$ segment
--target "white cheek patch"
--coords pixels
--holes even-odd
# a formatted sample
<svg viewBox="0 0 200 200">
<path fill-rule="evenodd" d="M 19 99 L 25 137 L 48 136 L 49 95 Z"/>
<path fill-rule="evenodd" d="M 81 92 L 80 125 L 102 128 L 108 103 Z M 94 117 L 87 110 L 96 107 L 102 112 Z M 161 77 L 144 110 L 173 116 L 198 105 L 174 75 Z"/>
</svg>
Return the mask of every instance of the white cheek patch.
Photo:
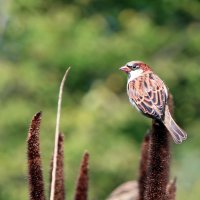
<svg viewBox="0 0 200 200">
<path fill-rule="evenodd" d="M 130 76 L 128 82 L 129 82 L 142 75 L 143 71 L 142 69 L 138 69 L 130 72 Z"/>
</svg>

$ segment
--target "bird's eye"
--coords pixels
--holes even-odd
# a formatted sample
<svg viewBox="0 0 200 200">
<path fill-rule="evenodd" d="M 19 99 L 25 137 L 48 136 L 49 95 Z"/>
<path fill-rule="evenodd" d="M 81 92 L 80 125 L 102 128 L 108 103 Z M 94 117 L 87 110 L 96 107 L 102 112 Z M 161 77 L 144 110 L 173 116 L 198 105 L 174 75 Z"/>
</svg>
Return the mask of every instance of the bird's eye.
<svg viewBox="0 0 200 200">
<path fill-rule="evenodd" d="M 136 64 L 127 64 L 127 67 L 132 68 L 130 69 L 134 70 L 138 68 L 138 65 Z"/>
<path fill-rule="evenodd" d="M 137 65 L 133 65 L 132 68 L 133 69 L 137 69 L 138 66 Z"/>
</svg>

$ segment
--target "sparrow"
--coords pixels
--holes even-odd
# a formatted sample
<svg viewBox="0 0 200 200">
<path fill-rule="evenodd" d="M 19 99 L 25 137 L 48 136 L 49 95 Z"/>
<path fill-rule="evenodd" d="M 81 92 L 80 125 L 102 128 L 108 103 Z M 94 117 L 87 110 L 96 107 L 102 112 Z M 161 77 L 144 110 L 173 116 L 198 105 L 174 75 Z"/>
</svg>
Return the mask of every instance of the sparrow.
<svg viewBox="0 0 200 200">
<path fill-rule="evenodd" d="M 179 144 L 187 138 L 187 134 L 178 126 L 172 117 L 169 110 L 168 103 L 168 90 L 166 86 L 162 80 L 156 75 L 148 65 L 141 61 L 131 61 L 126 64 L 119 69 L 128 74 L 127 88 L 127 92 L 129 99 L 130 103 L 139 111 L 146 116 L 159 121 L 163 123 L 171 135 L 175 143 Z"/>
</svg>

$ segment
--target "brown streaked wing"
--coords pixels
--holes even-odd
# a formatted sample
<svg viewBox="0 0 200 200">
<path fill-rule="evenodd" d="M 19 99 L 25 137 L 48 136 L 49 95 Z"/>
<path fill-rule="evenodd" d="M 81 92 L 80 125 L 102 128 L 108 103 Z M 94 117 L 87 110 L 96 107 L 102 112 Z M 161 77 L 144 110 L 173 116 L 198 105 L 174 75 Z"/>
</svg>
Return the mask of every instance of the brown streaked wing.
<svg viewBox="0 0 200 200">
<path fill-rule="evenodd" d="M 167 99 L 164 88 L 165 87 L 163 82 L 162 81 L 159 77 L 152 73 L 149 73 L 144 75 L 137 78 L 129 83 L 128 87 L 129 93 L 129 98 L 131 98 L 142 113 L 156 119 L 162 120 L 164 115 L 166 101 Z"/>
</svg>

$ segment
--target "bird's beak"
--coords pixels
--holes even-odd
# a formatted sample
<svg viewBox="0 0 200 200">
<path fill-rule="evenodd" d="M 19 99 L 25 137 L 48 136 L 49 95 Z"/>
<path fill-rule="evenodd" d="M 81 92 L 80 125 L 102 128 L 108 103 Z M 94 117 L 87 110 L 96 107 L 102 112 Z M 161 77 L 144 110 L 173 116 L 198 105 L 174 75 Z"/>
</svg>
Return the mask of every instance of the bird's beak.
<svg viewBox="0 0 200 200">
<path fill-rule="evenodd" d="M 120 70 L 126 73 L 129 73 L 131 71 L 129 67 L 125 66 L 123 66 L 119 68 Z"/>
</svg>

